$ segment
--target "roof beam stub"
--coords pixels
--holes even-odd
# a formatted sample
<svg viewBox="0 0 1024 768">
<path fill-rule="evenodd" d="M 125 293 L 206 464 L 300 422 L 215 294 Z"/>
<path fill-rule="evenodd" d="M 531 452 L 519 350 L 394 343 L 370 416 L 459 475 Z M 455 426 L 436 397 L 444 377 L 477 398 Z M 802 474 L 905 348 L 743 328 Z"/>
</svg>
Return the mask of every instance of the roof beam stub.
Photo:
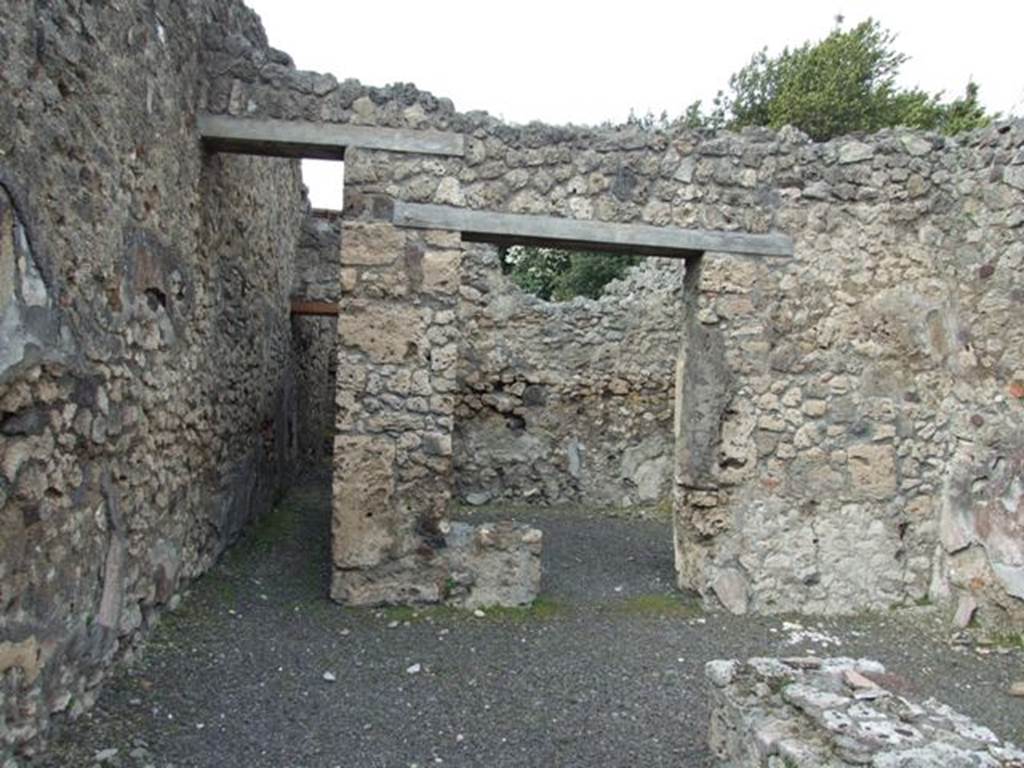
<svg viewBox="0 0 1024 768">
<path fill-rule="evenodd" d="M 793 257 L 793 240 L 788 236 L 776 233 L 758 234 L 581 220 L 539 215 L 499 213 L 446 206 L 394 201 L 391 219 L 396 226 L 460 231 L 464 241 L 493 243 L 499 245 L 539 245 L 553 247 L 684 258 L 690 258 L 708 252 L 767 257 Z"/>
<path fill-rule="evenodd" d="M 210 151 L 282 157 L 339 160 L 343 160 L 346 147 L 351 147 L 407 153 L 448 156 L 464 156 L 465 138 L 460 134 L 450 132 L 372 127 L 322 122 L 233 117 L 234 116 L 202 114 L 198 119 L 198 127 L 203 145 Z"/>
</svg>

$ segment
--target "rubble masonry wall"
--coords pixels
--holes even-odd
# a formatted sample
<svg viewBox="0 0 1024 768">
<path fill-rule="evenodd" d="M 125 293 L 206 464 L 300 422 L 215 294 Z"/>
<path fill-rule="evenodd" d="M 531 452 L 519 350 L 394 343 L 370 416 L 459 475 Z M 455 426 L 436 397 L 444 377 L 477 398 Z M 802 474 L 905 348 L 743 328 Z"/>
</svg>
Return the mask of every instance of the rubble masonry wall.
<svg viewBox="0 0 1024 768">
<path fill-rule="evenodd" d="M 55 715 L 80 713 L 91 704 L 114 660 L 130 658 L 179 588 L 209 567 L 247 521 L 269 507 L 295 456 L 295 436 L 288 291 L 304 205 L 299 170 L 295 161 L 203 155 L 195 122 L 208 81 L 208 51 L 230 48 L 239 37 L 268 51 L 258 19 L 239 2 L 132 2 L 115 13 L 94 4 L 71 1 L 1 4 L 0 12 L 0 379 L 0 763 L 13 751 L 37 749 L 37 735 Z"/>
</svg>

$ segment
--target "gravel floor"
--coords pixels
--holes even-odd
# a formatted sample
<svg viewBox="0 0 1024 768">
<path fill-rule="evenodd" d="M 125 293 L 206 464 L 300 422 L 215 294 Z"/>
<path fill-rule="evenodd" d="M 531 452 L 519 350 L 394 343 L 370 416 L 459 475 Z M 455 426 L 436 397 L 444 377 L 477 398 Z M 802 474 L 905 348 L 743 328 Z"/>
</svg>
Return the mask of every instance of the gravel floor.
<svg viewBox="0 0 1024 768">
<path fill-rule="evenodd" d="M 1011 681 L 1024 678 L 1024 654 L 950 647 L 948 629 L 926 608 L 839 621 L 703 616 L 695 604 L 674 594 L 670 528 L 662 521 L 612 519 L 577 510 L 517 510 L 516 516 L 545 530 L 544 595 L 532 609 L 490 611 L 483 618 L 447 609 L 344 609 L 327 601 L 329 499 L 327 486 L 313 483 L 298 489 L 190 590 L 178 611 L 166 617 L 151 639 L 145 659 L 111 680 L 93 712 L 61 729 L 48 754 L 31 765 L 49 768 L 102 764 L 132 768 L 357 768 L 425 766 L 711 766 L 705 747 L 704 663 L 712 658 L 801 653 L 871 656 L 887 663 L 897 685 L 915 696 L 935 695 L 980 720 L 1005 738 L 1024 741 L 1024 703 L 1005 694 Z M 473 517 L 496 516 L 509 510 L 483 510 Z"/>
</svg>

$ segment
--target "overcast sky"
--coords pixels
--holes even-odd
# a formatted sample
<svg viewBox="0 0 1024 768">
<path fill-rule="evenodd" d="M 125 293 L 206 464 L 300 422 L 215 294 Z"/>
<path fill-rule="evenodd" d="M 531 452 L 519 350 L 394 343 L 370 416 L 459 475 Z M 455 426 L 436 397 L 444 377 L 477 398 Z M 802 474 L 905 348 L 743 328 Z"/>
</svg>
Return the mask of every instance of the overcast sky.
<svg viewBox="0 0 1024 768">
<path fill-rule="evenodd" d="M 981 100 L 993 111 L 1024 113 L 1024 67 L 1020 67 L 1021 31 L 1024 27 L 1024 4 L 1018 0 L 976 0 L 958 3 L 869 0 L 811 0 L 668 2 L 641 0 L 611 3 L 520 0 L 509 2 L 430 0 L 359 3 L 318 0 L 246 0 L 261 16 L 272 45 L 290 53 L 300 68 L 334 73 L 340 80 L 351 76 L 373 86 L 404 81 L 453 100 L 459 111 L 482 109 L 509 121 L 588 124 L 623 121 L 631 112 L 677 115 L 695 98 L 709 102 L 755 51 L 766 45 L 771 53 L 827 34 L 839 13 L 851 24 L 872 16 L 898 35 L 896 48 L 912 57 L 903 67 L 902 84 L 958 96 L 970 77 L 981 85 Z M 315 206 L 337 207 L 335 190 L 341 187 L 336 166 L 306 172 Z"/>
</svg>

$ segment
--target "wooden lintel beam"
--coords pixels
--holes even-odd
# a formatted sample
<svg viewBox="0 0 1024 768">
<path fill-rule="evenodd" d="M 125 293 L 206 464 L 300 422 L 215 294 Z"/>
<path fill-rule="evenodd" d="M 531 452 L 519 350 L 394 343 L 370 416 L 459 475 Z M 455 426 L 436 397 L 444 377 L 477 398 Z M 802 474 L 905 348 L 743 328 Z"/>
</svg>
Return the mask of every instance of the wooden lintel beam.
<svg viewBox="0 0 1024 768">
<path fill-rule="evenodd" d="M 291 314 L 294 316 L 337 316 L 339 313 L 339 305 L 335 302 L 304 300 L 292 300 L 291 305 Z"/>
<path fill-rule="evenodd" d="M 751 234 L 739 232 L 704 230 L 642 224 L 605 222 L 538 215 L 501 213 L 439 205 L 395 201 L 391 220 L 396 226 L 455 231 L 461 232 L 464 240 L 500 244 L 530 244 L 554 247 L 672 256 L 685 258 L 706 252 L 727 253 L 742 255 L 788 257 L 793 255 L 793 240 L 784 234 Z"/>
<path fill-rule="evenodd" d="M 198 117 L 199 132 L 205 147 L 211 151 L 289 157 L 343 160 L 346 147 L 351 147 L 420 154 L 450 156 L 464 156 L 464 137 L 459 133 L 428 130 L 402 129 L 307 121 L 236 117 L 228 115 L 203 114 Z"/>
</svg>

